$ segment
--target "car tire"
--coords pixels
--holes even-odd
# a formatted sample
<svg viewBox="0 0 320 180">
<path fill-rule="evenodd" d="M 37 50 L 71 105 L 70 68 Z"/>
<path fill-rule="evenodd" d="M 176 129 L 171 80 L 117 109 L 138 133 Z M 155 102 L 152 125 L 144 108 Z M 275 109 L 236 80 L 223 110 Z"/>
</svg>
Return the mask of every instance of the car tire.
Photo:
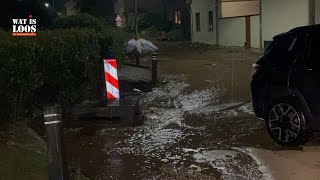
<svg viewBox="0 0 320 180">
<path fill-rule="evenodd" d="M 311 132 L 308 128 L 306 119 L 301 108 L 293 97 L 289 97 L 278 101 L 274 103 L 270 107 L 267 113 L 265 121 L 268 132 L 272 139 L 277 143 L 283 146 L 297 146 L 305 144 L 310 136 L 310 131 Z"/>
</svg>

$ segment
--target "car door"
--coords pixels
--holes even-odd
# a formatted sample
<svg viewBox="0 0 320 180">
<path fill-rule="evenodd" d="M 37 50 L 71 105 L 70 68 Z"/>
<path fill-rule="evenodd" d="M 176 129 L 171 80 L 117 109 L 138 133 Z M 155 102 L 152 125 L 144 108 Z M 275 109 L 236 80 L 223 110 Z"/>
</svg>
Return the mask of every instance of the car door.
<svg viewBox="0 0 320 180">
<path fill-rule="evenodd" d="M 292 59 L 290 50 L 293 45 L 295 45 L 297 39 L 294 35 L 290 35 L 277 40 L 277 44 L 269 51 L 267 55 L 270 60 L 270 67 L 269 76 L 268 74 L 269 80 L 270 88 L 272 99 L 278 99 L 288 95 L 287 83 L 290 70 L 291 64 L 293 64 L 294 59 Z"/>
<path fill-rule="evenodd" d="M 306 49 L 304 57 L 295 65 L 294 76 L 295 84 L 297 89 L 301 92 L 307 103 L 311 112 L 314 117 L 320 117 L 320 32 L 316 31 L 309 33 L 305 44 L 307 49 Z"/>
</svg>

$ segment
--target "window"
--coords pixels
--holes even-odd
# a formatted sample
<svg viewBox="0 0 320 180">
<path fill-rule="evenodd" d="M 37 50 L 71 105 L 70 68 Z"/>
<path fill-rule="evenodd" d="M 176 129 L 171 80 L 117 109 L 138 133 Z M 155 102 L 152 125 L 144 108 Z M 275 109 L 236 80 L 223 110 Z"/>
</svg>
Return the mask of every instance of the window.
<svg viewBox="0 0 320 180">
<path fill-rule="evenodd" d="M 289 54 L 290 50 L 295 43 L 295 38 L 291 37 L 285 37 L 283 38 L 275 39 L 273 43 L 272 47 L 268 48 L 266 55 L 272 58 L 270 59 L 272 63 L 276 63 L 279 64 L 279 62 L 286 64 L 288 62 L 289 58 Z"/>
<path fill-rule="evenodd" d="M 314 70 L 319 71 L 320 69 L 320 53 L 319 49 L 320 45 L 320 36 L 318 34 L 314 34 L 311 39 L 311 42 L 307 57 L 307 61 L 308 67 Z"/>
<path fill-rule="evenodd" d="M 177 10 L 176 12 L 175 10 L 175 24 L 180 25 L 181 23 L 181 11 Z"/>
<path fill-rule="evenodd" d="M 200 13 L 196 13 L 195 15 L 196 25 L 196 31 L 199 32 L 200 32 L 201 28 L 200 27 Z"/>
<path fill-rule="evenodd" d="M 213 31 L 213 26 L 214 22 L 212 21 L 214 21 L 213 16 L 213 11 L 209 11 L 208 17 L 209 16 L 208 18 L 209 22 L 208 23 L 209 27 L 208 31 Z"/>
</svg>

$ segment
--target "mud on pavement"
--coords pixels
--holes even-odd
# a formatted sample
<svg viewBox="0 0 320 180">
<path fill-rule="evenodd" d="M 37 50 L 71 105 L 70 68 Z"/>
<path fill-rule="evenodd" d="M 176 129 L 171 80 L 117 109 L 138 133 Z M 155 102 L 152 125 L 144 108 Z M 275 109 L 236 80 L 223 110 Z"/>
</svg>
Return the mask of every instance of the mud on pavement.
<svg viewBox="0 0 320 180">
<path fill-rule="evenodd" d="M 142 115 L 145 121 L 143 126 L 131 128 L 109 128 L 104 125 L 90 124 L 83 127 L 66 130 L 66 142 L 68 158 L 81 173 L 90 179 L 226 179 L 230 180 L 253 179 L 274 179 L 274 169 L 267 165 L 277 161 L 277 155 L 270 150 L 280 149 L 269 138 L 264 128 L 264 122 L 254 116 L 251 105 L 249 83 L 252 63 L 259 54 L 249 50 L 237 49 L 220 49 L 212 48 L 208 52 L 201 54 L 179 50 L 171 51 L 177 46 L 170 47 L 166 46 L 160 53 L 159 64 L 161 75 L 161 82 L 152 92 L 145 94 L 140 102 Z M 275 160 L 266 159 L 265 155 L 271 155 Z"/>
</svg>

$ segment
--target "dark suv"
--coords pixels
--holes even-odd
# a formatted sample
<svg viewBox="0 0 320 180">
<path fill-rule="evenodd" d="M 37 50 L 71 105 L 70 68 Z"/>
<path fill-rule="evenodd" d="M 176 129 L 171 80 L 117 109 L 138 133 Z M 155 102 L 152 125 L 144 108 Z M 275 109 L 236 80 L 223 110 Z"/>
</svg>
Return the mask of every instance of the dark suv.
<svg viewBox="0 0 320 180">
<path fill-rule="evenodd" d="M 319 130 L 320 118 L 320 25 L 312 25 L 293 29 L 286 33 L 280 34 L 274 37 L 273 41 L 263 54 L 252 67 L 253 71 L 251 86 L 254 111 L 257 116 L 265 120 L 268 132 L 274 141 L 282 145 L 289 146 L 296 146 L 305 143 L 315 130 Z"/>
</svg>

